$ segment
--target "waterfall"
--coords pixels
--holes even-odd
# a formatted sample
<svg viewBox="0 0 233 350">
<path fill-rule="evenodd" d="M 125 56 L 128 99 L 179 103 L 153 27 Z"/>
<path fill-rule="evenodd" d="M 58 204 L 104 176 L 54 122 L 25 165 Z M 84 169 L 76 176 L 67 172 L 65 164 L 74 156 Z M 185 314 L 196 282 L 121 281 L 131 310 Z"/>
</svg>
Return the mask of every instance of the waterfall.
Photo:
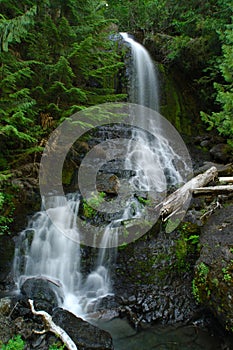
<svg viewBox="0 0 233 350">
<path fill-rule="evenodd" d="M 93 271 L 86 277 L 81 274 L 81 252 L 80 245 L 68 237 L 72 237 L 72 233 L 76 238 L 79 233 L 79 229 L 76 224 L 80 201 L 79 195 L 76 193 L 66 195 L 69 207 L 64 205 L 64 198 L 59 196 L 51 196 L 50 201 L 50 209 L 44 210 L 42 205 L 41 211 L 35 214 L 29 222 L 28 227 L 20 234 L 20 241 L 17 246 L 15 254 L 14 265 L 15 279 L 19 286 L 28 278 L 36 276 L 39 277 L 45 277 L 51 280 L 59 281 L 62 286 L 64 296 L 63 301 L 61 306 L 75 313 L 84 317 L 89 310 L 93 311 L 93 304 L 99 298 L 109 294 L 110 288 L 110 282 L 108 270 L 108 263 L 104 267 L 105 259 L 105 255 L 102 250 L 99 252 L 98 263 Z"/>
<path fill-rule="evenodd" d="M 131 184 L 136 190 L 145 191 L 151 190 L 160 193 L 164 192 L 168 185 L 174 185 L 182 183 L 183 179 L 175 163 L 182 161 L 180 157 L 169 143 L 167 138 L 163 136 L 160 129 L 161 125 L 150 120 L 150 125 L 145 125 L 144 130 L 140 129 L 134 128 L 132 132 L 131 142 L 129 142 L 125 165 L 126 169 L 134 169 L 137 175 L 131 180 Z M 129 96 L 130 102 L 138 104 L 159 112 L 159 93 L 157 72 L 154 64 L 149 54 L 145 48 L 133 39 L 126 33 L 120 33 L 126 44 L 130 47 L 131 53 L 131 58 L 129 70 Z M 152 140 L 150 135 L 144 131 L 150 129 L 152 134 L 157 136 Z M 145 121 L 148 120 L 143 114 L 148 112 L 142 108 L 141 116 Z M 137 141 L 137 145 L 135 148 L 135 141 Z"/>
<path fill-rule="evenodd" d="M 85 261 L 82 257 L 82 250 L 77 238 L 81 235 L 82 228 L 77 220 L 79 215 L 80 193 L 66 194 L 66 200 L 61 196 L 52 196 L 46 200 L 46 206 L 42 204 L 42 209 L 32 217 L 27 227 L 21 234 L 15 251 L 14 268 L 15 280 L 19 288 L 27 278 L 34 276 L 44 276 L 49 279 L 58 280 L 62 287 L 64 295 L 61 306 L 83 317 L 94 310 L 94 305 L 98 299 L 112 293 L 110 272 L 113 261 L 116 257 L 116 249 L 120 232 L 123 223 L 135 219 L 141 219 L 145 207 L 139 201 L 139 196 L 146 200 L 148 192 L 153 191 L 158 194 L 157 198 L 166 190 L 167 184 L 172 185 L 183 182 L 183 178 L 176 164 L 182 161 L 161 131 L 162 125 L 156 124 L 152 121 L 149 125 L 145 125 L 145 129 L 136 127 L 131 130 L 131 138 L 127 145 L 126 156 L 124 160 L 124 169 L 131 173 L 128 180 L 127 186 L 132 188 L 132 194 L 126 201 L 123 212 L 106 225 L 100 246 L 91 271 L 87 276 L 83 273 Z M 145 49 L 126 34 L 122 33 L 122 37 L 131 50 L 132 54 L 131 70 L 129 80 L 130 85 L 129 90 L 130 102 L 147 107 L 142 109 L 141 118 L 147 119 L 144 114 L 148 109 L 159 110 L 158 86 L 155 67 L 148 53 Z M 152 130 L 150 134 L 144 130 Z"/>
<path fill-rule="evenodd" d="M 157 75 L 156 68 L 149 54 L 146 49 L 132 38 L 126 33 L 120 33 L 124 41 L 130 46 L 131 52 L 131 58 L 132 62 L 129 67 L 130 83 L 129 90 L 130 102 L 136 103 L 150 108 L 154 110 L 159 111 L 159 95 L 158 80 Z"/>
</svg>

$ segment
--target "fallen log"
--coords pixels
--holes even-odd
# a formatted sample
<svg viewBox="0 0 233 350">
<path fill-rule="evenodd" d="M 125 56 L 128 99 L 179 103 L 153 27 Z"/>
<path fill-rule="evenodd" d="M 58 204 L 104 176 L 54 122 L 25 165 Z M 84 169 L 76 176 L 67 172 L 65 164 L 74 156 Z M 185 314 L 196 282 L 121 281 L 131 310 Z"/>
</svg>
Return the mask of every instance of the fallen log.
<svg viewBox="0 0 233 350">
<path fill-rule="evenodd" d="M 77 348 L 75 344 L 68 334 L 60 327 L 53 322 L 52 320 L 52 316 L 47 313 L 48 312 L 42 311 L 37 311 L 35 310 L 33 300 L 29 299 L 28 301 L 30 305 L 31 310 L 33 314 L 38 316 L 42 316 L 45 328 L 45 330 L 41 331 L 34 331 L 35 333 L 42 334 L 48 331 L 52 332 L 53 333 L 62 340 L 62 341 L 68 350 L 77 350 Z"/>
<path fill-rule="evenodd" d="M 224 183 L 233 183 L 233 176 L 231 177 L 220 177 L 218 178 L 219 182 Z"/>
<path fill-rule="evenodd" d="M 218 186 L 202 187 L 196 188 L 193 190 L 193 194 L 195 195 L 210 194 L 225 194 L 229 193 L 233 191 L 233 185 L 220 185 L 222 186 Z"/>
<path fill-rule="evenodd" d="M 197 188 L 204 186 L 216 178 L 218 174 L 216 167 L 212 167 L 207 170 L 202 174 L 197 175 L 181 187 L 167 197 L 163 202 L 156 206 L 155 210 L 159 210 L 159 215 L 163 221 L 167 221 L 169 218 L 169 226 L 168 224 L 165 231 L 169 233 L 175 229 L 184 216 L 189 206 L 193 191 Z"/>
</svg>

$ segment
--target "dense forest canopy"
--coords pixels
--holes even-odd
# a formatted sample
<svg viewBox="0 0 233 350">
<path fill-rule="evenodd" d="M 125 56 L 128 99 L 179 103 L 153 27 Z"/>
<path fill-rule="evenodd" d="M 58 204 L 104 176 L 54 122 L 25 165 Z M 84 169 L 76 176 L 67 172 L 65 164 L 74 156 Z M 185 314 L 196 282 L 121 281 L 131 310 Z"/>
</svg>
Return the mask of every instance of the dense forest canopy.
<svg viewBox="0 0 233 350">
<path fill-rule="evenodd" d="M 204 108 L 200 112 L 207 129 L 215 128 L 228 139 L 229 144 L 233 146 L 233 21 L 232 0 L 185 1 L 163 0 L 111 0 L 107 1 L 87 0 L 27 0 L 23 1 L 9 0 L 0 0 L 0 131 L 0 180 L 3 186 L 14 169 L 21 164 L 30 160 L 41 152 L 50 133 L 61 122 L 75 112 L 95 104 L 125 100 L 127 96 L 122 86 L 118 84 L 118 78 L 124 69 L 123 53 L 119 50 L 117 40 L 111 40 L 112 34 L 123 30 L 136 35 L 140 32 L 144 42 L 153 41 L 157 46 L 159 61 L 168 66 L 176 65 L 189 75 L 191 83 L 198 92 Z M 3 213 L 1 225 L 6 228 L 5 205 L 9 199 L 3 190 L 0 194 L 0 209 Z"/>
</svg>

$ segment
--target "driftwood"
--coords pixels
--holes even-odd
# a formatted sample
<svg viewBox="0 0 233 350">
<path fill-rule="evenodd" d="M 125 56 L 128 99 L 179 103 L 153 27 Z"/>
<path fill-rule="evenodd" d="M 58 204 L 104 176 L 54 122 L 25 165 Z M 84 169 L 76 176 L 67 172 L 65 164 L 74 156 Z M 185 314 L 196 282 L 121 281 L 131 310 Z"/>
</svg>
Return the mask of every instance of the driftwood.
<svg viewBox="0 0 233 350">
<path fill-rule="evenodd" d="M 233 176 L 231 177 L 220 177 L 218 178 L 219 182 L 224 183 L 233 183 Z"/>
<path fill-rule="evenodd" d="M 206 171 L 202 174 L 200 174 L 193 178 L 181 187 L 167 197 L 156 209 L 159 207 L 160 217 L 165 221 L 175 215 L 178 219 L 182 214 L 183 212 L 187 210 L 190 201 L 192 196 L 192 193 L 196 188 L 204 186 L 216 178 L 218 174 L 216 167 L 212 167 Z"/>
<path fill-rule="evenodd" d="M 197 188 L 193 190 L 193 194 L 195 195 L 210 194 L 225 194 L 229 193 L 233 191 L 233 185 L 222 185 L 220 186 L 202 187 Z"/>
<path fill-rule="evenodd" d="M 74 342 L 64 330 L 53 322 L 52 319 L 51 315 L 44 311 L 37 311 L 35 310 L 33 300 L 29 299 L 28 301 L 30 305 L 31 310 L 34 315 L 42 316 L 45 328 L 45 330 L 41 331 L 33 331 L 38 334 L 42 334 L 48 331 L 49 331 L 53 333 L 60 338 L 65 345 L 68 350 L 77 350 L 77 348 Z"/>
<path fill-rule="evenodd" d="M 212 215 L 216 209 L 221 208 L 222 206 L 219 201 L 218 198 L 220 196 L 217 196 L 217 197 L 214 201 L 210 203 L 210 205 L 206 208 L 207 210 L 200 218 L 201 222 L 202 221 L 206 219 Z"/>
</svg>

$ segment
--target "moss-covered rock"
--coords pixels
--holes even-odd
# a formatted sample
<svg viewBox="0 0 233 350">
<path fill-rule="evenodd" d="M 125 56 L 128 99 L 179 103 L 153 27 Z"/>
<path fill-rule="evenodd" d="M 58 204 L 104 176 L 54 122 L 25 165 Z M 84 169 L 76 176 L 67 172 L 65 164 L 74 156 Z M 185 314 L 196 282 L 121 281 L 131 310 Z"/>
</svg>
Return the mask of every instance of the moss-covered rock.
<svg viewBox="0 0 233 350">
<path fill-rule="evenodd" d="M 233 209 L 233 203 L 221 209 L 214 214 L 203 228 L 203 232 L 201 238 L 201 248 L 200 257 L 196 264 L 195 271 L 195 276 L 193 282 L 193 292 L 198 302 L 203 304 L 209 308 L 217 317 L 221 323 L 225 327 L 229 330 L 233 331 L 233 234 L 233 219 L 232 215 Z"/>
<path fill-rule="evenodd" d="M 187 320 L 192 318 L 197 309 L 192 292 L 192 270 L 195 260 L 193 249 L 193 243 L 189 242 L 189 237 L 194 234 L 192 224 L 186 223 L 182 225 L 179 229 L 169 234 L 164 233 L 161 226 L 158 221 L 157 228 L 156 226 L 148 233 L 133 243 L 120 247 L 118 254 L 115 273 L 113 277 L 113 283 L 115 295 L 123 299 L 124 305 L 127 305 L 126 310 L 131 310 L 130 317 L 127 313 L 127 317 L 135 324 L 142 322 L 153 322 L 158 321 L 164 323 L 173 323 Z M 183 250 L 183 242 L 186 246 Z"/>
<path fill-rule="evenodd" d="M 181 72 L 177 70 L 173 67 L 169 68 L 161 64 L 158 65 L 160 88 L 160 113 L 170 121 L 176 128 L 180 133 L 187 135 L 195 135 L 199 128 L 198 123 L 200 123 L 199 112 L 197 109 L 197 103 L 194 92 L 190 89 L 188 78 Z"/>
</svg>

